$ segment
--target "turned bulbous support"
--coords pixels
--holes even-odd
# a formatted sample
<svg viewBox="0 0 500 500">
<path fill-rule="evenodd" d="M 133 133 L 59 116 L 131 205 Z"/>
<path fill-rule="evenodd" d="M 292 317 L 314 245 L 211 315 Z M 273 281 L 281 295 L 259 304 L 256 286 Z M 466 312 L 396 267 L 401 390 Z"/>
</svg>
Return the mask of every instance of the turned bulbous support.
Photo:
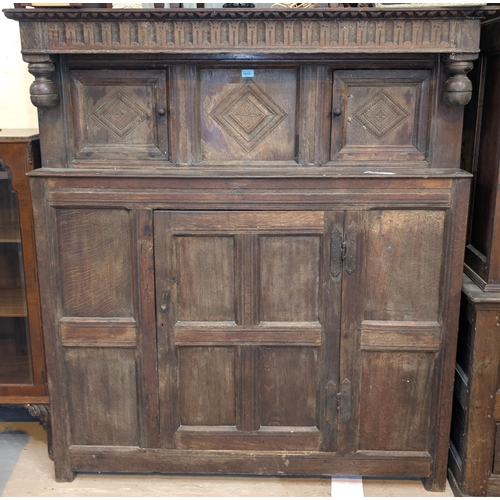
<svg viewBox="0 0 500 500">
<path fill-rule="evenodd" d="M 446 69 L 451 75 L 449 79 L 445 82 L 444 89 L 444 99 L 447 104 L 453 106 L 463 106 L 469 103 L 472 97 L 472 83 L 466 75 L 473 67 L 473 63 L 470 61 L 457 61 L 451 59 L 447 61 Z"/>
<path fill-rule="evenodd" d="M 39 108 L 50 108 L 56 106 L 59 101 L 59 96 L 57 86 L 49 77 L 55 72 L 55 65 L 51 62 L 30 62 L 28 66 L 29 72 L 35 76 L 35 80 L 30 87 L 30 95 L 32 104 Z"/>
</svg>

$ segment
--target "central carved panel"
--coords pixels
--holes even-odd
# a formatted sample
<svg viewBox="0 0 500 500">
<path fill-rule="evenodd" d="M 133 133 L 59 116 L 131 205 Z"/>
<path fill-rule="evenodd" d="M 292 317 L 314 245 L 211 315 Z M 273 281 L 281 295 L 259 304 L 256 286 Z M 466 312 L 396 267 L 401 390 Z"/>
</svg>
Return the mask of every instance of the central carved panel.
<svg viewBox="0 0 500 500">
<path fill-rule="evenodd" d="M 286 118 L 287 114 L 268 94 L 253 81 L 248 81 L 228 95 L 210 114 L 226 133 L 230 135 L 245 151 L 249 152 L 256 146 L 274 129 Z"/>
<path fill-rule="evenodd" d="M 354 118 L 372 134 L 379 139 L 382 138 L 399 125 L 409 116 L 409 113 L 390 98 L 384 91 L 380 91 L 371 99 L 354 113 Z"/>
<path fill-rule="evenodd" d="M 147 114 L 136 104 L 122 92 L 118 91 L 92 114 L 99 122 L 121 139 L 128 135 L 132 130 L 146 118 Z"/>
</svg>

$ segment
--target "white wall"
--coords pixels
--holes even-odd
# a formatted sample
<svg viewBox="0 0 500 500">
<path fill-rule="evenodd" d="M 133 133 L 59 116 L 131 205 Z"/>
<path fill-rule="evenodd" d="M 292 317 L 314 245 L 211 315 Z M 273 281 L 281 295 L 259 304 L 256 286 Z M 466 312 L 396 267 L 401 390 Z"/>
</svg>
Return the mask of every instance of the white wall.
<svg viewBox="0 0 500 500">
<path fill-rule="evenodd" d="M 18 22 L 7 19 L 1 11 L 0 14 L 0 129 L 15 128 L 38 128 L 37 111 L 30 101 L 29 94 L 29 87 L 35 78 L 27 72 L 27 63 L 22 61 Z M 14 4 L 8 1 L 0 0 L 0 8 L 12 8 Z M 221 7 L 223 3 L 218 4 L 207 4 L 207 7 Z M 52 3 L 59 3 L 60 0 L 52 0 Z M 113 4 L 118 8 L 121 4 Z M 152 5 L 144 4 L 152 7 Z"/>
<path fill-rule="evenodd" d="M 27 64 L 22 60 L 18 22 L 7 19 L 1 11 L 0 14 L 0 129 L 19 128 L 38 128 L 37 111 L 30 101 L 29 88 L 35 78 L 27 72 Z M 13 4 L 0 1 L 0 7 L 5 8 L 12 8 Z"/>
</svg>

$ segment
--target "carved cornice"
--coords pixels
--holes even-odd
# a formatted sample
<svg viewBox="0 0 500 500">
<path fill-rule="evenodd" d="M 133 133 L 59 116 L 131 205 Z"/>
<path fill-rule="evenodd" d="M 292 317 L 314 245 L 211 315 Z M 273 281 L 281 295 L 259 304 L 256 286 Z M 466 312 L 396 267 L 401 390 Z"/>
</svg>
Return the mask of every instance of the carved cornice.
<svg viewBox="0 0 500 500">
<path fill-rule="evenodd" d="M 440 8 L 406 8 L 397 10 L 373 8 L 315 9 L 184 9 L 84 9 L 80 10 L 70 9 L 5 9 L 4 13 L 8 18 L 20 21 L 57 21 L 61 20 L 76 21 L 111 20 L 172 20 L 181 21 L 204 20 L 286 20 L 303 19 L 307 20 L 338 19 L 448 19 L 456 18 L 469 19 L 483 19 L 494 15 L 499 12 L 497 7 L 463 8 Z"/>
<path fill-rule="evenodd" d="M 81 10 L 59 9 L 5 10 L 7 17 L 20 21 L 23 54 L 90 53 L 221 53 L 226 52 L 243 53 L 262 52 L 275 53 L 365 53 L 382 52 L 433 53 L 478 52 L 480 19 L 498 9 L 484 8 L 480 9 L 404 9 L 396 11 L 387 9 L 297 9 L 214 10 L 164 9 L 115 10 L 111 9 Z"/>
</svg>

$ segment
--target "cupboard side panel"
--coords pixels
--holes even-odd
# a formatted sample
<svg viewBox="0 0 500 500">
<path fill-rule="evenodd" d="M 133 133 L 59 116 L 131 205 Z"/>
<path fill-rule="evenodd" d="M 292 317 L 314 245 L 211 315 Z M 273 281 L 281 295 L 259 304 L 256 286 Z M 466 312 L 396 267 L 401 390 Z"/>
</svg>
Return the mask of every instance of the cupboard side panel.
<svg viewBox="0 0 500 500">
<path fill-rule="evenodd" d="M 428 451 L 431 395 L 428 389 L 432 378 L 435 359 L 434 353 L 394 352 L 363 352 L 361 363 L 361 378 L 359 444 L 359 449 L 366 450 L 417 451 Z"/>
<path fill-rule="evenodd" d="M 64 351 L 58 340 L 57 323 L 62 314 L 62 300 L 60 290 L 59 252 L 57 236 L 56 210 L 50 206 L 46 180 L 38 178 L 31 178 L 30 182 L 33 204 L 33 211 L 36 235 L 36 246 L 38 265 L 40 289 L 45 291 L 41 295 L 42 318 L 44 331 L 44 341 L 47 366 L 48 386 L 51 405 L 51 417 L 53 428 L 60 431 L 53 434 L 53 450 L 56 481 L 72 481 L 75 475 L 70 462 L 69 451 L 69 445 L 71 441 L 69 417 L 69 403 L 66 396 L 66 372 L 64 358 Z"/>
<path fill-rule="evenodd" d="M 57 217 L 58 225 L 57 229 L 60 251 L 62 295 L 65 315 L 71 317 L 133 317 L 133 299 L 130 224 L 130 216 L 128 210 L 112 209 L 86 209 L 60 208 Z"/>
</svg>

